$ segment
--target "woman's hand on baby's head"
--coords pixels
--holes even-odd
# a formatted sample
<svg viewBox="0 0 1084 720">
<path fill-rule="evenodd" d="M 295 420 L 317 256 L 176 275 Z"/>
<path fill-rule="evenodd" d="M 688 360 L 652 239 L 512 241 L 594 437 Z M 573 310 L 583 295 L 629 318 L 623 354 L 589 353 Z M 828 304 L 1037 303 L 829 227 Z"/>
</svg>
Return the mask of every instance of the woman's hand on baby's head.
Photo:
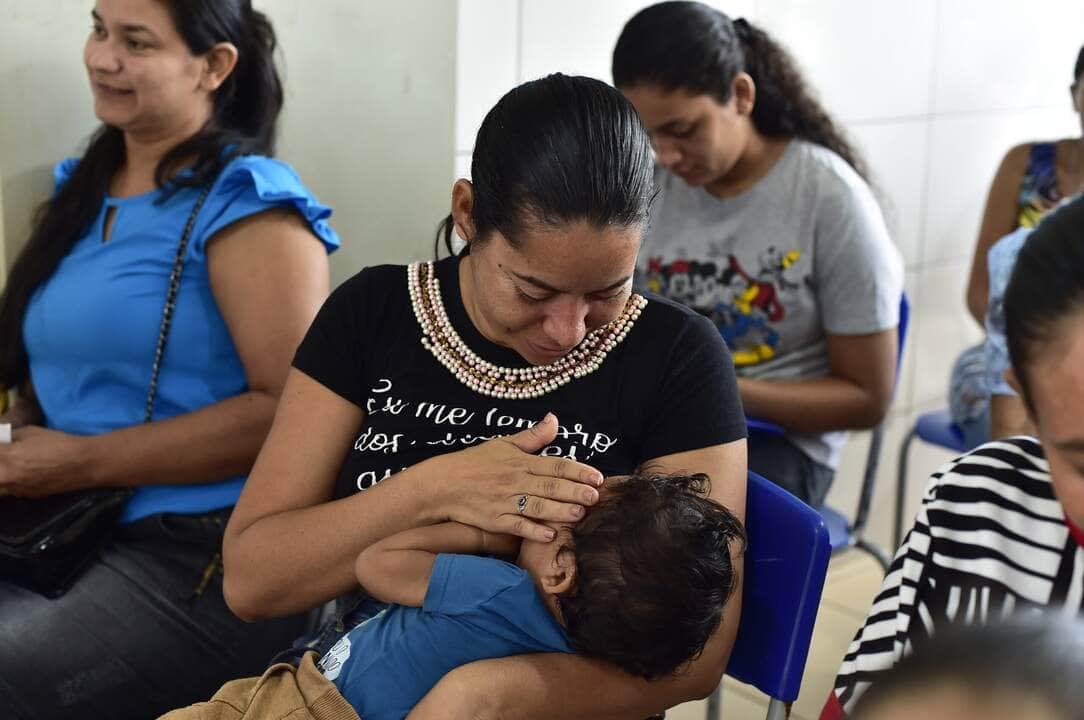
<svg viewBox="0 0 1084 720">
<path fill-rule="evenodd" d="M 604 479 L 598 470 L 569 459 L 534 455 L 557 439 L 558 419 L 551 412 L 536 425 L 509 436 L 495 439 L 461 451 L 444 455 L 425 461 L 433 475 L 443 483 L 439 492 L 439 520 L 456 520 L 495 533 L 504 533 L 543 542 L 551 541 L 556 533 L 542 522 L 574 522 L 582 518 L 586 508 L 598 501 L 598 488 Z"/>
</svg>

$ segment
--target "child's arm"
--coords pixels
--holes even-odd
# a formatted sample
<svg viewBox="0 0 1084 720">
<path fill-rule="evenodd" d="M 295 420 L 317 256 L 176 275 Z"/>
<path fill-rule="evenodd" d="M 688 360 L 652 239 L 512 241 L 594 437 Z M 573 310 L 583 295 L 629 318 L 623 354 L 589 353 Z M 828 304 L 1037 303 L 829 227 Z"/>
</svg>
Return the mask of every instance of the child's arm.
<svg viewBox="0 0 1084 720">
<path fill-rule="evenodd" d="M 355 566 L 357 579 L 367 593 L 378 600 L 407 606 L 422 607 L 432 570 L 437 554 L 444 553 L 472 554 L 491 553 L 506 554 L 511 551 L 507 536 L 489 534 L 479 528 L 455 522 L 445 522 L 439 524 L 409 529 L 392 535 L 369 546 L 359 554 Z"/>
</svg>

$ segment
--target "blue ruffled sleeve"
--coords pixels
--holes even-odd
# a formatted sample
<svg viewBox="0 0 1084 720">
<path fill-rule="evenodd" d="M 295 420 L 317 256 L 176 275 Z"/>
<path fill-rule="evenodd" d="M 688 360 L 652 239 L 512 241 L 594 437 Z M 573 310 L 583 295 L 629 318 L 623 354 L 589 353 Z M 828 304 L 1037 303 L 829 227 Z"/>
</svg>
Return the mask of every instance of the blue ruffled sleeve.
<svg viewBox="0 0 1084 720">
<path fill-rule="evenodd" d="M 221 173 L 206 201 L 193 235 L 190 253 L 199 259 L 205 256 L 207 241 L 227 226 L 248 216 L 277 207 L 291 208 L 297 210 L 330 253 L 340 246 L 339 237 L 327 222 L 332 212 L 330 208 L 320 203 L 302 182 L 296 172 L 287 164 L 278 160 L 262 156 L 242 156 L 231 161 Z"/>
</svg>

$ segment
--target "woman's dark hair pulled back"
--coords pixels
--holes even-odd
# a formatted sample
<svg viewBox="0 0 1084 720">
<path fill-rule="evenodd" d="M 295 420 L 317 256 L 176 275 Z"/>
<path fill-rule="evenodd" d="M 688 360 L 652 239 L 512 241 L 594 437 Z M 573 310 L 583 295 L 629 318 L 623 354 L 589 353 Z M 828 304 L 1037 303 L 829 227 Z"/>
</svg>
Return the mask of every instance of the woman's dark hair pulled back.
<svg viewBox="0 0 1084 720">
<path fill-rule="evenodd" d="M 767 33 L 743 19 L 732 20 L 722 12 L 698 2 L 673 1 L 655 4 L 640 11 L 626 23 L 616 44 L 612 60 L 612 74 L 615 85 L 624 89 L 651 84 L 667 91 L 683 90 L 692 94 L 708 94 L 720 103 L 729 102 L 733 81 L 739 72 L 749 73 L 756 86 L 756 97 L 751 120 L 761 135 L 777 138 L 797 138 L 826 147 L 840 156 L 865 179 L 866 169 L 861 159 L 813 94 L 790 55 Z"/>
<path fill-rule="evenodd" d="M 165 5 L 180 36 L 194 55 L 202 55 L 220 42 L 232 43 L 238 50 L 238 63 L 229 77 L 214 93 L 211 119 L 197 134 L 171 149 L 160 161 L 155 172 L 156 183 L 172 192 L 184 187 L 198 187 L 212 181 L 234 156 L 248 154 L 273 155 L 276 123 L 283 103 L 283 89 L 274 61 L 276 37 L 268 17 L 252 8 L 250 0 L 157 0 Z M 112 179 L 125 162 L 125 145 L 122 130 L 104 124 L 90 138 L 86 151 L 64 185 L 36 213 L 29 238 L 13 264 L 0 303 L 0 385 L 17 386 L 28 378 L 28 361 L 21 328 L 30 297 L 50 276 L 97 216 Z M 175 175 L 187 164 L 192 172 Z"/>
<path fill-rule="evenodd" d="M 1064 320 L 1076 313 L 1084 312 L 1084 194 L 1069 203 L 1048 213 L 1024 243 L 1018 255 L 1004 298 L 1005 331 L 1011 364 L 1022 386 L 1025 401 L 1033 410 L 1028 371 L 1033 363 L 1057 336 Z"/>
<path fill-rule="evenodd" d="M 598 228 L 610 226 L 629 227 L 645 224 L 653 191 L 653 162 L 649 141 L 634 108 L 617 89 L 592 78 L 555 74 L 520 85 L 503 96 L 484 118 L 476 138 L 471 167 L 475 242 L 486 242 L 494 229 L 516 246 L 525 227 L 538 222 L 554 226 L 583 220 Z M 451 254 L 453 223 L 450 215 L 439 227 L 437 237 Z"/>
</svg>

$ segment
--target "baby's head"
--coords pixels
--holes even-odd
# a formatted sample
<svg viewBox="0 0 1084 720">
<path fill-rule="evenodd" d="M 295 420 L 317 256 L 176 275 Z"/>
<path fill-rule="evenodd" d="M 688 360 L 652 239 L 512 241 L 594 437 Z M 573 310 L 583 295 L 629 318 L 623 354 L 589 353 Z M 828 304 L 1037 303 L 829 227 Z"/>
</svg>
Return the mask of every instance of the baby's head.
<svg viewBox="0 0 1084 720">
<path fill-rule="evenodd" d="M 1084 715 L 1084 627 L 1075 619 L 1038 615 L 992 620 L 990 625 L 949 627 L 932 637 L 873 684 L 856 704 L 852 720 L 909 720 L 913 718 L 936 718 L 940 720 L 1076 720 Z"/>
<path fill-rule="evenodd" d="M 627 478 L 608 478 L 598 501 L 577 524 L 560 526 L 558 538 L 551 543 L 524 542 L 518 563 L 530 572 L 564 626 L 574 650 L 613 663 L 632 674 L 650 679 L 675 672 L 699 655 L 720 622 L 724 608 L 737 582 L 731 559 L 731 541 L 738 542 L 738 552 L 744 551 L 745 537 L 741 522 L 723 506 L 705 497 L 710 482 L 706 475 L 655 475 L 640 472 Z"/>
</svg>

